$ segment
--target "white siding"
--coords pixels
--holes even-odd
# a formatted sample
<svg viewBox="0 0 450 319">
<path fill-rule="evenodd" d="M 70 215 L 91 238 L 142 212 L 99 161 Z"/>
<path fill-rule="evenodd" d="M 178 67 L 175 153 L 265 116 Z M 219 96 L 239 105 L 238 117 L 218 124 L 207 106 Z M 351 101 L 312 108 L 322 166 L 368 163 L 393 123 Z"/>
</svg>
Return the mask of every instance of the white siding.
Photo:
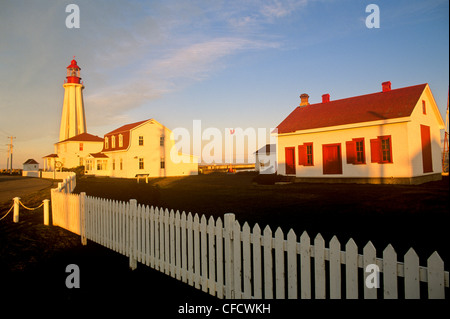
<svg viewBox="0 0 450 319">
<path fill-rule="evenodd" d="M 393 124 L 378 125 L 366 127 L 335 130 L 324 132 L 279 136 L 278 141 L 278 172 L 285 175 L 285 147 L 295 147 L 296 177 L 410 177 L 412 172 L 411 164 L 408 159 L 408 150 L 407 127 L 406 123 L 395 123 Z M 343 174 L 329 175 L 323 175 L 323 162 L 322 145 L 340 143 L 341 145 L 341 151 Z M 376 163 L 371 163 L 371 155 L 370 140 L 384 135 L 390 135 L 392 143 L 392 151 L 393 163 L 380 164 Z M 366 164 L 347 164 L 346 149 L 346 141 L 350 141 L 355 138 L 364 138 L 365 158 Z M 313 143 L 313 154 L 314 166 L 303 166 L 298 164 L 298 146 L 305 143 Z"/>
</svg>

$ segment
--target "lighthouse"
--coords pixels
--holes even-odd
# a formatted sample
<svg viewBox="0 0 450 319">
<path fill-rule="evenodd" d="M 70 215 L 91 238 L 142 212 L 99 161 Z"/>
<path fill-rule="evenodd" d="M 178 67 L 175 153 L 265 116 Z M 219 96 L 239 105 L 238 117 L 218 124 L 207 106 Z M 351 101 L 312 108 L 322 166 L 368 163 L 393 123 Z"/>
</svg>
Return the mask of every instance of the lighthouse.
<svg viewBox="0 0 450 319">
<path fill-rule="evenodd" d="M 86 124 L 83 97 L 83 92 L 84 86 L 81 81 L 80 72 L 81 68 L 77 65 L 77 61 L 73 59 L 67 69 L 67 76 L 64 84 L 63 85 L 65 91 L 64 94 L 64 98 L 60 129 L 59 142 L 63 141 L 86 132 Z"/>
</svg>

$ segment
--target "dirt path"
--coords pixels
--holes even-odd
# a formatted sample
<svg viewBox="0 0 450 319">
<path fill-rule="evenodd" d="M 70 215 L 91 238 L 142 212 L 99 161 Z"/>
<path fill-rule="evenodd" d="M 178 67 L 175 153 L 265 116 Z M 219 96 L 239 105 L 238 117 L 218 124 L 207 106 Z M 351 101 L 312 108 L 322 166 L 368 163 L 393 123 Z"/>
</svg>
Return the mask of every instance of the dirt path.
<svg viewBox="0 0 450 319">
<path fill-rule="evenodd" d="M 8 201 L 15 197 L 23 197 L 32 193 L 38 191 L 42 190 L 51 186 L 53 182 L 50 180 L 36 178 L 16 176 L 0 176 L 0 203 Z"/>
</svg>

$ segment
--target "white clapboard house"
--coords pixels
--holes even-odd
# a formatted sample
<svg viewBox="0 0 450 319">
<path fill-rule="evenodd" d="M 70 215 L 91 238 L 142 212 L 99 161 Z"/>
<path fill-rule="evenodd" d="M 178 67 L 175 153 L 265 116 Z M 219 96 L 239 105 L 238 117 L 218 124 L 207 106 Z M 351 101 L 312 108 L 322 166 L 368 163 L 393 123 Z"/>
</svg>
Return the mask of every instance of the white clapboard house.
<svg viewBox="0 0 450 319">
<path fill-rule="evenodd" d="M 101 151 L 96 153 L 92 153 L 87 157 L 85 169 L 87 174 L 101 175 L 114 177 L 133 178 L 140 175 L 151 177 L 158 177 L 192 175 L 198 174 L 198 157 L 191 155 L 179 153 L 174 146 L 174 140 L 170 138 L 172 131 L 154 119 L 150 119 L 121 126 L 105 135 L 103 141 L 103 147 Z"/>
<path fill-rule="evenodd" d="M 444 127 L 444 123 L 428 84 L 423 84 L 391 90 L 391 82 L 383 82 L 381 92 L 332 101 L 329 94 L 323 94 L 321 103 L 309 104 L 307 94 L 302 94 L 300 106 L 296 107 L 278 126 L 277 142 L 278 174 L 295 176 L 299 180 L 308 181 L 390 183 L 420 183 L 441 178 L 441 153 L 440 132 Z"/>
</svg>

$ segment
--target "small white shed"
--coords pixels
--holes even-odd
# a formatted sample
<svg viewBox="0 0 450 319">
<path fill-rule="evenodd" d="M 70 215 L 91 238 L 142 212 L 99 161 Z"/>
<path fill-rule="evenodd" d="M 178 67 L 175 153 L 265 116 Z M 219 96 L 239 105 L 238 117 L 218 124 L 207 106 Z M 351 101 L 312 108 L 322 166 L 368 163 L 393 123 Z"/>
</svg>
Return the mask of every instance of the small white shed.
<svg viewBox="0 0 450 319">
<path fill-rule="evenodd" d="M 39 171 L 39 163 L 37 162 L 33 159 L 29 159 L 23 163 L 23 171 Z"/>
<path fill-rule="evenodd" d="M 261 174 L 272 174 L 276 173 L 277 169 L 277 161 L 276 148 L 276 144 L 267 144 L 255 152 L 255 170 Z"/>
</svg>

